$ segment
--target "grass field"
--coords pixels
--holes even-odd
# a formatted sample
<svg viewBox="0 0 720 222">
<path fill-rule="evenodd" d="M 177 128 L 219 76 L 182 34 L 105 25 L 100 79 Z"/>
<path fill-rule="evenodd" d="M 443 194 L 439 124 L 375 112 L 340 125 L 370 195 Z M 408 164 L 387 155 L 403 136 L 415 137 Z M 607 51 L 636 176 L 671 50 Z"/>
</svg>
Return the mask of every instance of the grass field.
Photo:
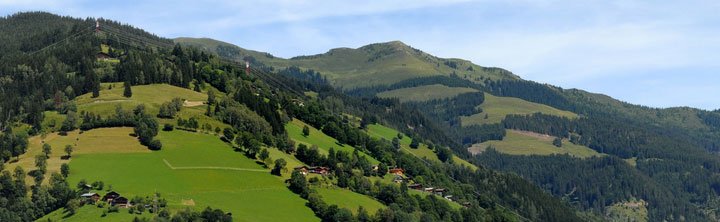
<svg viewBox="0 0 720 222">
<path fill-rule="evenodd" d="M 406 135 L 404 135 L 400 142 L 402 150 L 412 154 L 417 157 L 422 158 L 433 161 L 440 161 L 434 151 L 430 150 L 426 144 L 420 142 L 420 146 L 416 149 L 409 148 L 409 146 L 412 141 L 412 139 Z M 382 138 L 387 140 L 391 140 L 396 137 L 399 132 L 391 128 L 381 125 L 377 124 L 368 125 L 368 129 L 367 131 L 370 136 L 376 138 Z M 472 168 L 474 171 L 478 167 L 470 163 L 463 159 L 453 155 L 453 163 Z"/>
<path fill-rule="evenodd" d="M 521 131 L 507 130 L 507 134 L 502 141 L 487 141 L 483 143 L 474 145 L 468 149 L 471 153 L 476 154 L 482 152 L 489 147 L 492 147 L 499 152 L 514 155 L 540 155 L 563 154 L 567 154 L 578 157 L 583 158 L 594 156 L 600 156 L 603 155 L 587 147 L 571 143 L 566 139 L 563 140 L 562 147 L 557 147 L 552 144 L 554 137 Z"/>
<path fill-rule="evenodd" d="M 374 215 L 378 210 L 386 207 L 385 205 L 372 198 L 368 196 L 356 193 L 347 189 L 318 187 L 319 188 L 314 188 L 321 195 L 323 200 L 328 204 L 333 204 L 337 205 L 341 208 L 344 208 L 349 210 L 356 214 L 359 206 L 363 206 L 368 212 L 370 215 Z"/>
<path fill-rule="evenodd" d="M 332 147 L 336 150 L 341 150 L 345 152 L 352 153 L 355 148 L 349 145 L 345 144 L 340 145 L 337 140 L 327 135 L 311 126 L 306 124 L 298 119 L 293 119 L 292 121 L 285 125 L 289 137 L 296 142 L 305 144 L 309 146 L 312 145 L 317 145 L 319 149 L 320 153 L 327 155 L 329 149 Z M 371 156 L 364 153 L 360 151 L 360 155 L 367 157 L 371 164 L 379 164 L 379 162 Z M 302 133 L 302 128 L 306 125 L 310 128 L 310 132 L 309 136 L 305 137 Z"/>
<path fill-rule="evenodd" d="M 105 89 L 100 91 L 100 96 L 96 98 L 91 98 L 91 94 L 85 94 L 77 97 L 76 102 L 78 106 L 78 111 L 85 111 L 92 112 L 97 114 L 106 115 L 114 114 L 116 105 L 119 104 L 126 110 L 130 110 L 140 104 L 145 104 L 148 112 L 155 114 L 159 111 L 159 106 L 163 103 L 167 102 L 177 97 L 190 101 L 207 101 L 207 95 L 202 93 L 183 88 L 173 86 L 165 84 L 158 84 L 135 86 L 132 87 L 133 96 L 129 98 L 123 97 L 123 89 L 122 84 L 115 83 L 113 89 Z"/>
<path fill-rule="evenodd" d="M 443 85 L 436 84 L 432 85 L 419 86 L 408 88 L 404 88 L 382 92 L 375 95 L 381 98 L 398 98 L 401 102 L 416 101 L 426 101 L 438 99 L 442 99 L 451 98 L 464 93 L 477 92 L 476 89 L 460 87 L 450 87 Z"/>
<path fill-rule="evenodd" d="M 629 221 L 644 222 L 649 221 L 648 212 L 648 203 L 643 200 L 638 201 L 633 200 L 629 201 L 625 201 L 613 204 L 605 208 L 605 217 L 610 221 Z"/>
<path fill-rule="evenodd" d="M 453 201 L 449 201 L 446 199 L 442 197 L 438 196 L 435 196 L 439 199 L 445 200 L 452 208 L 458 210 L 462 208 L 463 206 L 458 203 Z M 411 189 L 407 191 L 410 193 L 408 194 L 415 195 L 419 195 L 423 197 L 429 196 L 430 195 L 434 195 L 427 192 L 416 190 Z"/>
<path fill-rule="evenodd" d="M 127 197 L 150 195 L 157 191 L 168 200 L 169 208 L 175 210 L 191 207 L 201 209 L 209 206 L 231 212 L 235 221 L 318 221 L 312 211 L 303 205 L 306 201 L 289 191 L 284 184 L 284 178 L 271 175 L 269 171 L 221 141 L 216 136 L 175 130 L 170 132 L 161 132 L 157 138 L 163 142 L 163 150 L 151 152 L 88 153 L 74 155 L 70 162 L 71 173 L 69 179 L 69 184 L 75 184 L 82 179 L 89 181 L 103 181 L 107 186 L 112 185 L 114 190 Z M 94 220 L 114 221 L 110 218 L 100 218 L 98 214 Z M 54 220 L 64 215 L 56 212 Z M 78 218 L 92 218 L 92 216 L 79 215 Z M 191 199 L 194 205 L 184 205 Z M 86 140 L 82 134 L 80 140 Z M 88 209 L 89 213 L 97 212 Z M 173 170 L 168 164 L 172 164 Z"/>
<path fill-rule="evenodd" d="M 105 153 L 150 153 L 146 147 L 139 144 L 137 138 L 128 135 L 133 132 L 133 128 L 125 127 L 122 128 L 104 128 L 87 131 L 81 134 L 77 131 L 68 132 L 67 136 L 61 136 L 56 133 L 47 134 L 45 137 L 37 136 L 29 138 L 28 151 L 24 154 L 22 154 L 17 162 L 12 162 L 5 166 L 6 169 L 13 170 L 16 166 L 20 166 L 27 172 L 35 169 L 34 158 L 37 155 L 42 153 L 42 147 L 44 143 L 50 144 L 52 148 L 51 156 L 47 161 L 47 167 L 48 171 L 45 177 L 46 182 L 53 172 L 58 172 L 62 163 L 67 163 L 71 160 L 60 159 L 65 155 L 64 149 L 66 145 L 73 145 L 74 149 L 72 156 L 84 154 Z M 25 182 L 32 184 L 33 179 L 28 175 Z"/>
<path fill-rule="evenodd" d="M 571 118 L 577 118 L 577 114 L 570 112 L 561 110 L 545 105 L 526 101 L 518 98 L 506 97 L 499 97 L 486 93 L 485 94 L 485 101 L 479 106 L 483 111 L 482 113 L 478 113 L 470 116 L 461 116 L 461 122 L 463 126 L 478 124 L 477 125 L 499 123 L 508 115 L 513 114 L 519 114 L 523 115 L 526 114 L 541 113 L 549 115 L 553 115 Z"/>
</svg>

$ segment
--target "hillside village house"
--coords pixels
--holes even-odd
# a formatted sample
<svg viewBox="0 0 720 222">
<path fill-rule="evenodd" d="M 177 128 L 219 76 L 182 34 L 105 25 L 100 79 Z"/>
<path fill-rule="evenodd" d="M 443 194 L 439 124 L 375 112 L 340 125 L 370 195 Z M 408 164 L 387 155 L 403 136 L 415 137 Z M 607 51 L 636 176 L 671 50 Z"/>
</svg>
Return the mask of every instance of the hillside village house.
<svg viewBox="0 0 720 222">
<path fill-rule="evenodd" d="M 313 167 L 301 166 L 299 167 L 295 167 L 294 170 L 297 171 L 301 172 L 303 175 L 307 175 L 309 173 L 319 174 L 323 175 L 327 175 L 330 171 L 331 170 L 327 167 Z"/>
<path fill-rule="evenodd" d="M 401 168 L 393 168 L 388 170 L 389 173 L 392 174 L 400 176 L 404 176 L 404 170 Z"/>
<path fill-rule="evenodd" d="M 102 200 L 106 202 L 110 202 L 119 197 L 120 197 L 120 194 L 116 192 L 112 191 L 107 193 L 103 196 Z"/>
<path fill-rule="evenodd" d="M 84 199 L 86 203 L 94 204 L 95 203 L 100 199 L 100 195 L 96 193 L 84 193 L 86 194 L 82 194 L 81 197 L 82 198 Z"/>
<path fill-rule="evenodd" d="M 118 197 L 114 199 L 113 200 L 111 204 L 114 206 L 123 207 L 129 207 L 129 200 L 127 198 L 123 197 Z"/>
</svg>

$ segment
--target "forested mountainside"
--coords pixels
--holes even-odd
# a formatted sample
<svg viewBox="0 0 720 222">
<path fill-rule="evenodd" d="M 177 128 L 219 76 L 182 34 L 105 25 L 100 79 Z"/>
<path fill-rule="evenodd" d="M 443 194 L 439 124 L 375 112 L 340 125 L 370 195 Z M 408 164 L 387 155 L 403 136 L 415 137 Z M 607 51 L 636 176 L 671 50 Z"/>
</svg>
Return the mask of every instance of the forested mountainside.
<svg viewBox="0 0 720 222">
<path fill-rule="evenodd" d="M 606 96 L 575 89 L 567 89 L 520 79 L 509 72 L 498 68 L 485 68 L 466 63 L 445 63 L 450 60 L 436 58 L 398 42 L 374 44 L 356 49 L 339 48 L 324 54 L 286 59 L 278 58 L 266 53 L 253 54 L 235 46 L 212 47 L 211 40 L 182 39 L 181 44 L 205 45 L 204 49 L 216 53 L 221 49 L 234 48 L 234 53 L 218 53 L 222 58 L 247 60 L 267 70 L 277 70 L 285 76 L 307 76 L 307 80 L 340 88 L 345 95 L 367 101 L 379 101 L 419 112 L 450 139 L 456 154 L 471 159 L 478 165 L 519 174 L 559 198 L 566 200 L 578 209 L 591 211 L 612 220 L 622 220 L 615 217 L 617 208 L 628 208 L 632 211 L 647 210 L 647 214 L 632 219 L 655 221 L 666 220 L 670 221 L 683 220 L 694 221 L 717 220 L 718 198 L 720 183 L 720 158 L 717 154 L 720 143 L 720 112 L 685 107 L 661 109 L 629 104 Z M 598 153 L 591 158 L 569 155 L 559 155 L 560 151 L 541 152 L 536 149 L 538 143 L 553 144 L 558 147 L 568 144 Z M 407 133 L 429 138 L 434 135 L 420 132 L 412 125 L 394 125 Z M 528 136 L 522 142 L 507 137 L 508 130 Z M 406 57 L 424 58 L 425 65 L 413 65 Z M 365 78 L 362 85 L 351 84 L 359 78 Z M 467 152 L 466 148 L 477 151 L 475 157 Z M 387 68 L 387 73 L 376 71 L 381 67 Z M 498 141 L 503 146 L 493 147 Z"/>
<path fill-rule="evenodd" d="M 59 16 L 41 12 L 14 14 L 0 19 L 1 38 L 4 42 L 0 57 L 0 111 L 3 131 L 0 136 L 0 221 L 66 220 L 73 221 L 117 221 L 142 220 L 165 221 L 228 221 L 234 219 L 256 221 L 561 221 L 602 220 L 601 216 L 573 208 L 568 201 L 553 196 L 522 177 L 471 165 L 461 141 L 446 130 L 446 123 L 426 116 L 417 104 L 403 104 L 396 100 L 353 96 L 332 88 L 320 74 L 294 68 L 275 69 L 256 60 L 248 73 L 245 67 L 192 46 L 174 45 L 168 40 L 121 23 L 99 19 L 100 29 L 94 29 L 95 20 Z M 474 80 L 515 78 L 507 72 L 491 69 Z M 480 67 L 444 60 L 442 67 L 463 66 L 469 72 Z M 421 149 L 425 157 L 417 157 Z"/>
</svg>

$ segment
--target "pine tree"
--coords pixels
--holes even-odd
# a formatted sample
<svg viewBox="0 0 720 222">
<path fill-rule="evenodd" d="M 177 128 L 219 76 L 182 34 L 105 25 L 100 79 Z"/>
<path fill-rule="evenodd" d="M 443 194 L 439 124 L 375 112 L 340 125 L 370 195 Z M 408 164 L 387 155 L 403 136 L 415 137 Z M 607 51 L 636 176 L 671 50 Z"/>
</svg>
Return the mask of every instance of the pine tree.
<svg viewBox="0 0 720 222">
<path fill-rule="evenodd" d="M 130 83 L 127 81 L 125 82 L 124 83 L 124 89 L 123 96 L 128 98 L 132 97 L 132 91 Z"/>
</svg>

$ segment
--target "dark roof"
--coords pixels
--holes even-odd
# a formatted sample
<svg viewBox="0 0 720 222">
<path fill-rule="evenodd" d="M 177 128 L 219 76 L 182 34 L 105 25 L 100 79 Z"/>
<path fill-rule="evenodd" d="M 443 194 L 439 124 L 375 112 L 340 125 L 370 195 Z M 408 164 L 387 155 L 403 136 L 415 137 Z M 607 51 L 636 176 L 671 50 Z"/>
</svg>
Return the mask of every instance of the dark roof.
<svg viewBox="0 0 720 222">
<path fill-rule="evenodd" d="M 128 201 L 128 199 L 124 197 L 120 197 L 116 198 L 112 201 L 115 203 L 127 203 Z"/>
</svg>

